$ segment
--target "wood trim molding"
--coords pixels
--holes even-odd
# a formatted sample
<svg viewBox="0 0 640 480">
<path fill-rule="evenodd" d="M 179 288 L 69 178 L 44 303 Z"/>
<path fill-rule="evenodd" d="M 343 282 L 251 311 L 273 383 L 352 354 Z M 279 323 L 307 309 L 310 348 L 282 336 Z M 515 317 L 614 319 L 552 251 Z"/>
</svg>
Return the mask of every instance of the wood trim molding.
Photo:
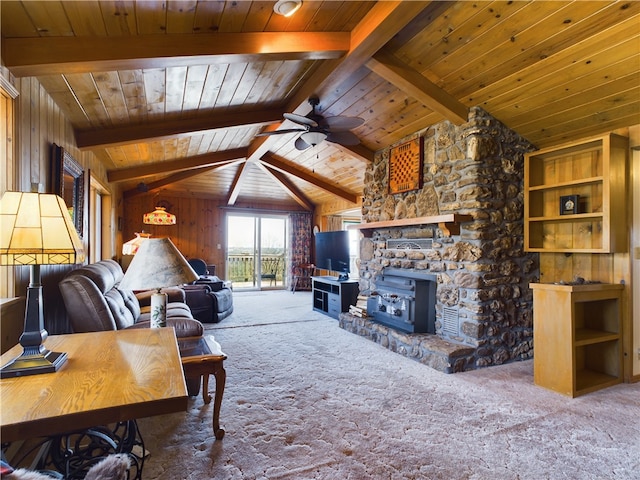
<svg viewBox="0 0 640 480">
<path fill-rule="evenodd" d="M 12 82 L 14 78 L 10 71 L 4 66 L 0 66 L 0 86 L 7 94 L 10 98 L 14 99 L 18 97 L 19 91 L 13 86 Z"/>
<path fill-rule="evenodd" d="M 374 230 L 378 229 L 431 224 L 437 224 L 443 232 L 445 236 L 460 235 L 460 223 L 474 220 L 471 215 L 452 213 L 454 214 L 448 214 L 433 216 L 428 216 L 376 222 L 371 222 L 348 226 L 348 229 L 354 229 L 361 230 L 365 237 L 371 237 Z"/>
</svg>

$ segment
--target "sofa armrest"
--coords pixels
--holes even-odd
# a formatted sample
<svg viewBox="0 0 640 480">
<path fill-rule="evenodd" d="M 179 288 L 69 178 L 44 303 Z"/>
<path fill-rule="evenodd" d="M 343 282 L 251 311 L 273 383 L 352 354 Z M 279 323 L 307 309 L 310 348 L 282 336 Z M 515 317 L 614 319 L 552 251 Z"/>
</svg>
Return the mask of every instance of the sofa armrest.
<svg viewBox="0 0 640 480">
<path fill-rule="evenodd" d="M 202 336 L 204 332 L 204 328 L 201 322 L 196 319 L 192 318 L 176 316 L 177 317 L 168 317 L 167 320 L 166 326 L 174 328 L 177 338 L 181 338 L 197 336 Z M 150 320 L 142 320 L 127 328 L 150 328 Z"/>
<path fill-rule="evenodd" d="M 214 275 L 208 275 L 206 276 L 202 276 L 194 282 L 197 285 L 208 285 L 211 289 L 211 291 L 215 292 L 221 290 L 224 286 L 224 282 L 218 277 Z"/>
</svg>

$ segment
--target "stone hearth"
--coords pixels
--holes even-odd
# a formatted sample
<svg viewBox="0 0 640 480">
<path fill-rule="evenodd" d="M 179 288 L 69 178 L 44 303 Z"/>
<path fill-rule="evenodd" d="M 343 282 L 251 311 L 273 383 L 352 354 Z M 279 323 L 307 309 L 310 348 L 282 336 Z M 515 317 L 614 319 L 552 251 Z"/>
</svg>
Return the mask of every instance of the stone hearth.
<svg viewBox="0 0 640 480">
<path fill-rule="evenodd" d="M 368 318 L 362 318 L 346 313 L 341 313 L 339 319 L 339 326 L 348 331 L 371 340 L 392 351 L 419 362 L 444 373 L 453 373 L 467 370 L 469 365 L 473 365 L 475 358 L 475 348 L 447 341 L 436 335 L 430 334 L 405 333 L 375 322 Z"/>
<path fill-rule="evenodd" d="M 532 295 L 527 285 L 539 278 L 538 256 L 524 251 L 524 228 L 523 187 L 524 153 L 533 149 L 532 145 L 478 107 L 472 108 L 467 123 L 459 126 L 444 122 L 405 138 L 400 144 L 418 137 L 423 137 L 422 188 L 408 192 L 389 194 L 388 172 L 391 147 L 378 152 L 366 173 L 363 203 L 363 221 L 369 223 L 452 214 L 466 215 L 471 219 L 460 223 L 460 231 L 450 235 L 436 224 L 374 227 L 360 242 L 360 292 L 365 295 L 376 290 L 376 281 L 387 268 L 404 269 L 435 275 L 437 279 L 435 335 L 402 333 L 365 319 L 343 314 L 342 327 L 440 370 L 451 373 L 531 358 L 533 353 Z"/>
</svg>

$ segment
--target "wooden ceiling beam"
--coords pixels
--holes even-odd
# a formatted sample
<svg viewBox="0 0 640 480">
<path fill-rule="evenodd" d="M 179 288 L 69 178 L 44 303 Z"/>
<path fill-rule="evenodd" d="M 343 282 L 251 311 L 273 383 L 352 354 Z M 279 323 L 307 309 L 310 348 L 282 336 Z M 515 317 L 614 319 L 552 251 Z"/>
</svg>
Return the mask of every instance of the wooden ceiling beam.
<svg viewBox="0 0 640 480">
<path fill-rule="evenodd" d="M 136 188 L 124 191 L 123 195 L 125 199 L 145 194 L 152 193 L 167 185 L 190 178 L 194 176 L 209 172 L 213 170 L 219 169 L 243 162 L 245 160 L 237 160 L 233 162 L 227 162 L 220 164 L 203 167 L 179 172 L 157 181 L 146 184 L 146 188 L 143 190 Z"/>
<path fill-rule="evenodd" d="M 122 169 L 107 171 L 107 180 L 110 182 L 119 182 L 154 175 L 179 171 L 195 169 L 209 166 L 214 167 L 218 167 L 239 159 L 245 160 L 247 153 L 247 148 L 236 149 L 218 152 L 192 157 L 179 159 L 171 161 L 148 164 Z"/>
<path fill-rule="evenodd" d="M 268 168 L 268 164 L 261 161 L 255 163 L 265 173 L 271 177 L 284 191 L 294 199 L 297 203 L 308 211 L 313 211 L 315 207 L 313 203 L 282 173 Z"/>
<path fill-rule="evenodd" d="M 363 144 L 353 145 L 346 145 L 334 144 L 338 149 L 360 161 L 367 163 L 369 162 L 373 162 L 375 156 L 375 152 L 366 148 Z"/>
<path fill-rule="evenodd" d="M 249 161 L 245 161 L 238 169 L 235 176 L 229 191 L 227 198 L 227 204 L 231 206 L 235 204 L 245 181 L 249 170 L 248 165 Z"/>
<path fill-rule="evenodd" d="M 237 112 L 211 113 L 205 117 L 177 119 L 140 124 L 125 125 L 87 130 L 78 130 L 74 132 L 78 148 L 82 150 L 100 149 L 142 142 L 146 142 L 185 137 L 195 134 L 218 129 L 264 125 L 281 122 L 284 111 L 283 109 L 271 109 L 246 112 Z"/>
<path fill-rule="evenodd" d="M 344 57 L 326 61 L 292 97 L 287 107 L 287 111 L 303 115 L 309 111 L 308 98 L 315 93 L 322 98 L 322 91 L 331 89 L 340 84 L 369 60 L 373 55 L 387 44 L 399 32 L 426 8 L 432 2 L 424 1 L 397 1 L 377 2 L 362 20 L 354 28 L 351 33 L 351 47 Z"/>
<path fill-rule="evenodd" d="M 251 32 L 241 33 L 220 32 L 207 34 L 181 34 L 95 37 L 48 37 L 2 38 L 2 62 L 17 77 L 157 68 L 223 63 L 234 63 L 258 61 L 335 59 L 345 54 L 350 49 L 350 34 L 346 32 Z"/>
<path fill-rule="evenodd" d="M 277 171 L 288 174 L 305 181 L 317 187 L 357 205 L 359 196 L 350 192 L 348 192 L 336 186 L 322 180 L 302 170 L 296 168 L 283 162 L 270 154 L 266 154 L 261 160 L 257 162 L 260 166 L 264 166 Z"/>
<path fill-rule="evenodd" d="M 351 32 L 351 42 L 349 51 L 342 57 L 325 61 L 294 94 L 284 110 L 301 115 L 306 115 L 309 110 L 308 98 L 316 94 L 322 96 L 322 90 L 329 90 L 335 86 L 340 84 L 354 72 L 361 67 L 379 50 L 428 6 L 432 2 L 416 1 L 396 1 L 377 2 L 367 14 Z M 249 148 L 250 152 L 249 159 L 257 161 L 267 153 L 276 140 L 273 135 L 269 137 L 258 137 Z"/>
<path fill-rule="evenodd" d="M 425 77 L 419 72 L 404 63 L 389 52 L 380 51 L 366 63 L 367 68 L 379 75 L 429 108 L 441 114 L 444 118 L 457 125 L 467 122 L 469 109 L 463 104 Z"/>
</svg>

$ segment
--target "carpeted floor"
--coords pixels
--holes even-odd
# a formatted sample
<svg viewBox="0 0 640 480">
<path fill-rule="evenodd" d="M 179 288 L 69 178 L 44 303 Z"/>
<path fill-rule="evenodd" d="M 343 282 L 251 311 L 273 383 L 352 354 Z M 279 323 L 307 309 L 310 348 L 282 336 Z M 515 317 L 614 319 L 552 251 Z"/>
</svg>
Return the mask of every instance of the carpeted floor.
<svg viewBox="0 0 640 480">
<path fill-rule="evenodd" d="M 149 456 L 144 467 L 144 479 L 326 479 L 345 480 L 368 479 L 572 479 L 640 479 L 640 384 L 624 384 L 573 399 L 533 386 L 532 361 L 523 362 L 451 375 L 440 373 L 339 328 L 335 320 L 311 310 L 311 295 L 307 292 L 234 293 L 235 313 L 220 323 L 207 326 L 208 334 L 213 334 L 229 358 L 225 363 L 227 379 L 220 424 L 227 431 L 223 441 L 214 441 L 211 425 L 212 404 L 204 405 L 201 397 L 191 399 L 188 412 L 138 420 Z"/>
</svg>

